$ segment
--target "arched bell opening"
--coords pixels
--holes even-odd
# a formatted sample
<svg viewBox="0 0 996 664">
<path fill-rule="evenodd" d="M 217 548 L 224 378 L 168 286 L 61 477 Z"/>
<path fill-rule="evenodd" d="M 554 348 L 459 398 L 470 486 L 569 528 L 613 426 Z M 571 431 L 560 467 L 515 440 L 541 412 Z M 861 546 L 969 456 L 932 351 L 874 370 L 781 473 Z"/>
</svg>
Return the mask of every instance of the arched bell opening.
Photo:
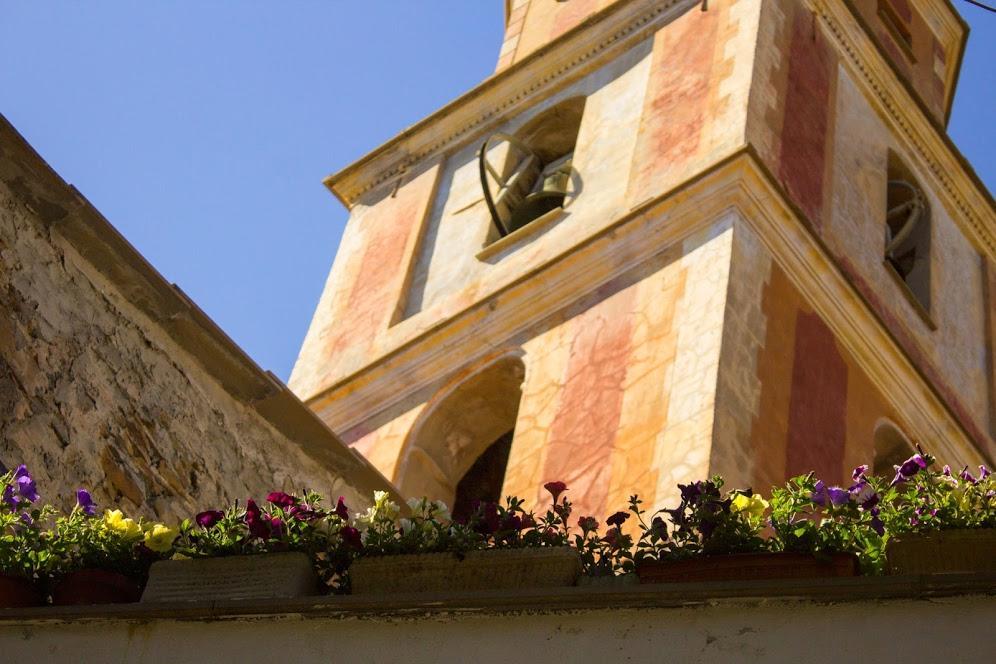
<svg viewBox="0 0 996 664">
<path fill-rule="evenodd" d="M 489 242 L 505 236 L 546 214 L 563 206 L 570 193 L 571 184 L 575 174 L 572 162 L 585 104 L 585 97 L 574 97 L 561 102 L 533 118 L 514 134 L 496 133 L 486 139 L 479 152 L 479 167 L 482 190 L 492 221 Z"/>
<path fill-rule="evenodd" d="M 395 478 L 399 491 L 407 497 L 427 497 L 434 500 L 442 500 L 451 506 L 455 515 L 465 514 L 474 501 L 499 500 L 521 398 L 521 387 L 524 376 L 524 365 L 519 357 L 505 357 L 493 362 L 436 397 L 412 429 Z"/>
<path fill-rule="evenodd" d="M 928 203 L 922 189 L 908 168 L 894 153 L 889 152 L 888 159 L 885 223 L 885 259 L 922 307 L 929 312 L 931 301 L 930 279 L 931 217 Z"/>
<path fill-rule="evenodd" d="M 886 478 L 892 478 L 895 473 L 895 466 L 899 466 L 915 452 L 915 448 L 906 436 L 892 423 L 888 421 L 881 421 L 876 428 L 874 435 L 874 458 L 871 471 L 876 475 Z"/>
</svg>

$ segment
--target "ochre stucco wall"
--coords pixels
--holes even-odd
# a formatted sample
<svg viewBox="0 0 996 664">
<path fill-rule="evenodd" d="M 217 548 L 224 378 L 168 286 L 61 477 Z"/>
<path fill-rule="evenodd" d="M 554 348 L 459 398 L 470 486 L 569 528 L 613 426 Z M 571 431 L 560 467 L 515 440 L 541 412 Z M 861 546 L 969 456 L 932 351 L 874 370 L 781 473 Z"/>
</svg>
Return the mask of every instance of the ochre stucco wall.
<svg viewBox="0 0 996 664">
<path fill-rule="evenodd" d="M 768 254 L 753 231 L 741 223 L 734 230 L 731 275 L 716 404 L 717 422 L 711 472 L 721 473 L 736 484 L 764 491 L 787 478 L 813 470 L 828 482 L 843 483 L 857 464 L 873 462 L 875 426 L 886 421 L 904 429 L 894 409 L 871 383 L 865 373 Z"/>
<path fill-rule="evenodd" d="M 763 5 L 759 42 L 770 46 L 758 50 L 748 122 L 748 139 L 849 280 L 918 369 L 927 377 L 969 434 L 993 455 L 996 449 L 990 436 L 989 405 L 992 386 L 988 376 L 988 348 L 991 343 L 983 320 L 986 307 L 981 256 L 957 226 L 921 160 L 869 102 L 836 51 L 829 34 L 800 2 L 771 2 Z M 931 214 L 931 302 L 928 321 L 916 310 L 905 289 L 884 264 L 887 162 L 890 149 L 912 170 L 927 198 Z"/>
<path fill-rule="evenodd" d="M 708 472 L 713 420 L 713 406 L 721 340 L 733 222 L 731 217 L 720 220 L 560 311 L 540 318 L 534 326 L 496 347 L 520 357 L 526 371 L 503 492 L 526 498 L 530 507 L 542 507 L 548 499 L 541 486 L 546 482 L 560 479 L 576 489 L 569 494 L 577 512 L 602 517 L 625 506 L 630 495 L 639 493 L 648 506 L 668 504 L 677 498 L 675 484 L 702 477 Z M 342 434 L 343 438 L 370 459 L 384 474 L 399 483 L 408 469 L 397 461 L 405 458 L 418 422 L 427 417 L 426 407 L 451 381 L 444 375 L 434 388 Z"/>
</svg>

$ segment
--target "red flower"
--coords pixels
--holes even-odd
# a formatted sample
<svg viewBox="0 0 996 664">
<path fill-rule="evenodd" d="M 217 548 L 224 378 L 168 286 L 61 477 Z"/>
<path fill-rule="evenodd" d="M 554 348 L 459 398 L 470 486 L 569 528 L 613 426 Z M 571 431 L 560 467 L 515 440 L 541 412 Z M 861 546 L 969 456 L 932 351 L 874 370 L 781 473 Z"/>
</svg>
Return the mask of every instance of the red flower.
<svg viewBox="0 0 996 664">
<path fill-rule="evenodd" d="M 253 499 L 248 499 L 247 502 L 245 521 L 248 527 L 251 537 L 261 539 L 268 539 L 270 534 L 270 525 L 265 517 L 263 517 L 261 510 Z"/>
<path fill-rule="evenodd" d="M 578 525 L 584 532 L 589 532 L 598 530 L 599 525 L 598 521 L 594 517 L 590 516 L 584 516 L 579 518 Z"/>
<path fill-rule="evenodd" d="M 298 499 L 284 492 L 272 492 L 267 497 L 267 501 L 276 506 L 285 509 L 294 505 L 298 502 Z"/>
<path fill-rule="evenodd" d="M 224 512 L 217 510 L 206 510 L 196 515 L 195 519 L 198 525 L 204 528 L 210 528 L 218 522 L 224 517 Z"/>
<path fill-rule="evenodd" d="M 362 549 L 362 540 L 360 532 L 355 528 L 348 526 L 346 526 L 341 529 L 340 533 L 345 544 L 352 548 L 359 550 Z"/>
<path fill-rule="evenodd" d="M 613 514 L 607 520 L 607 525 L 619 527 L 628 519 L 630 515 L 626 512 L 621 511 Z"/>
<path fill-rule="evenodd" d="M 345 504 L 342 496 L 338 497 L 338 502 L 335 508 L 334 513 L 338 516 L 343 520 L 348 520 L 348 510 Z"/>
<path fill-rule="evenodd" d="M 543 487 L 552 495 L 554 503 L 557 503 L 560 495 L 568 489 L 565 483 L 561 481 L 547 482 Z"/>
<path fill-rule="evenodd" d="M 530 514 L 523 514 L 521 517 L 521 525 L 522 529 L 535 528 L 536 524 L 534 517 Z"/>
</svg>

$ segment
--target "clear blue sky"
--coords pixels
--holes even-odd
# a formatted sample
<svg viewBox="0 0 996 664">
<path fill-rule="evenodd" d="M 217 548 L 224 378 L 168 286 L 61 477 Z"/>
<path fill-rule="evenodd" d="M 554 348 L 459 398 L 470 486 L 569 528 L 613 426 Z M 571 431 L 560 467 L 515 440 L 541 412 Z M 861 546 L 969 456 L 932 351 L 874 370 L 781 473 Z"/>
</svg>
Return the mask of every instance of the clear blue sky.
<svg viewBox="0 0 996 664">
<path fill-rule="evenodd" d="M 480 82 L 492 72 L 501 42 L 502 0 L 187 1 L 28 2 L 0 0 L 0 110 L 64 178 L 78 187 L 168 279 L 177 283 L 264 367 L 287 379 L 324 283 L 346 219 L 346 212 L 321 184 L 321 180 Z M 973 28 L 949 132 L 992 191 L 996 182 L 996 16 L 955 0 Z"/>
</svg>

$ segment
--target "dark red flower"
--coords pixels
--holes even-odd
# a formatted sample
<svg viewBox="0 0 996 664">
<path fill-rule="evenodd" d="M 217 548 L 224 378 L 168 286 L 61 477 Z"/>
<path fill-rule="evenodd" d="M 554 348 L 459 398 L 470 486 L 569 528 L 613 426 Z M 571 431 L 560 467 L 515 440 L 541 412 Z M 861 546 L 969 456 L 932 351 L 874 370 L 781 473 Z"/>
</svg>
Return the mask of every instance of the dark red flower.
<svg viewBox="0 0 996 664">
<path fill-rule="evenodd" d="M 267 497 L 267 501 L 272 504 L 283 509 L 290 507 L 298 503 L 298 499 L 284 492 L 271 492 Z"/>
<path fill-rule="evenodd" d="M 262 514 L 261 510 L 253 499 L 248 499 L 246 509 L 245 521 L 248 527 L 251 538 L 268 539 L 270 534 L 270 525 L 267 520 Z"/>
<path fill-rule="evenodd" d="M 505 531 L 518 531 L 522 529 L 522 518 L 514 514 L 505 518 L 501 524 L 500 530 Z"/>
<path fill-rule="evenodd" d="M 598 522 L 594 517 L 590 516 L 584 516 L 579 518 L 578 522 L 578 526 L 585 532 L 596 531 L 599 526 Z"/>
<path fill-rule="evenodd" d="M 536 524 L 534 517 L 530 514 L 523 514 L 521 517 L 521 525 L 522 529 L 535 528 Z"/>
<path fill-rule="evenodd" d="M 615 513 L 609 517 L 606 521 L 608 525 L 613 526 L 619 527 L 628 519 L 630 515 L 626 512 L 621 511 Z"/>
<path fill-rule="evenodd" d="M 558 501 L 560 495 L 568 489 L 565 483 L 561 481 L 553 481 L 545 484 L 544 487 L 552 495 L 554 504 Z"/>
<path fill-rule="evenodd" d="M 195 519 L 198 525 L 204 528 L 209 528 L 216 524 L 224 517 L 224 513 L 219 510 L 206 510 L 196 515 Z"/>
<path fill-rule="evenodd" d="M 478 517 L 475 527 L 476 532 L 483 535 L 491 535 L 498 531 L 500 525 L 500 521 L 498 513 L 497 504 L 492 502 L 487 502 L 480 505 Z"/>
<path fill-rule="evenodd" d="M 341 529 L 340 533 L 343 540 L 346 545 L 357 550 L 362 549 L 362 538 L 359 530 L 350 526 L 346 526 Z"/>
<path fill-rule="evenodd" d="M 283 521 L 279 518 L 274 516 L 269 518 L 268 522 L 271 529 L 271 536 L 277 538 L 278 538 L 282 535 L 284 527 Z"/>
<path fill-rule="evenodd" d="M 344 502 L 344 498 L 340 496 L 334 511 L 334 513 L 338 516 L 343 520 L 348 520 L 348 509 Z"/>
</svg>

